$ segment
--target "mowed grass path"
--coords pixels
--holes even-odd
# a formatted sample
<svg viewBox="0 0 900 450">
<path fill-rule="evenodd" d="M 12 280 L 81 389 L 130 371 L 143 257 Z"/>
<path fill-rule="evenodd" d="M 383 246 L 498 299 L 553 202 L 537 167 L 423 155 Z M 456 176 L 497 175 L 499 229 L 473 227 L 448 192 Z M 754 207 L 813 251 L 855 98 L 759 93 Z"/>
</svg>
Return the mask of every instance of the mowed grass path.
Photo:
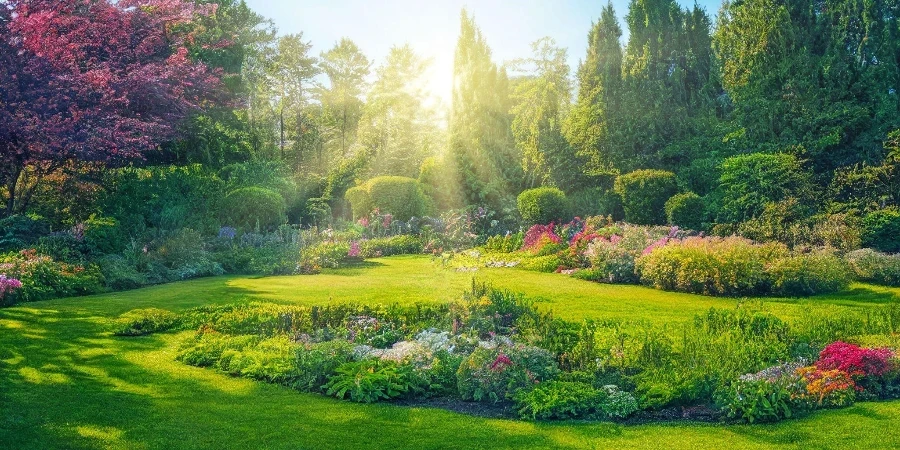
<svg viewBox="0 0 900 450">
<path fill-rule="evenodd" d="M 211 370 L 190 367 L 174 361 L 176 346 L 185 333 L 121 339 L 107 333 L 109 319 L 131 309 L 150 306 L 178 310 L 205 304 L 260 300 L 312 305 L 333 302 L 384 303 L 436 302 L 454 299 L 470 285 L 472 275 L 442 268 L 427 257 L 402 257 L 374 260 L 361 267 L 313 276 L 279 277 L 221 277 L 164 285 L 128 292 L 42 302 L 0 310 L 0 449 L 103 448 L 143 449 L 206 448 L 282 448 L 286 449 L 427 448 L 556 448 L 565 449 L 654 448 L 900 448 L 900 402 L 865 403 L 843 410 L 819 412 L 806 418 L 770 425 L 663 424 L 628 426 L 605 423 L 538 423 L 477 418 L 434 409 L 355 404 L 229 376 Z M 661 323 L 688 319 L 710 307 L 734 307 L 736 300 L 667 293 L 634 286 L 608 286 L 579 281 L 565 276 L 504 269 L 477 271 L 477 279 L 546 299 L 539 304 L 565 318 L 623 318 Z M 839 308 L 862 308 L 899 299 L 900 290 L 858 284 L 845 294 L 800 301 L 767 299 L 773 313 L 795 318 L 811 305 L 827 303 Z"/>
</svg>

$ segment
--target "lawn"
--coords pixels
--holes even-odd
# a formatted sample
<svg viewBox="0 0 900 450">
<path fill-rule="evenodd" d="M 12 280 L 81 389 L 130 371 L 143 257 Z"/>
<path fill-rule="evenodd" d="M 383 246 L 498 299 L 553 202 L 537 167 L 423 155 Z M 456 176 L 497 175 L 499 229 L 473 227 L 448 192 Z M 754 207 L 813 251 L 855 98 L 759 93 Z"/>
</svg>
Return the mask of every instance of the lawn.
<svg viewBox="0 0 900 450">
<path fill-rule="evenodd" d="M 355 404 L 226 375 L 177 363 L 173 357 L 180 335 L 166 334 L 137 338 L 118 338 L 108 334 L 108 320 L 127 310 L 151 306 L 177 310 L 205 304 L 257 300 L 302 304 L 324 304 L 329 302 L 390 303 L 441 302 L 457 297 L 471 282 L 472 274 L 445 269 L 425 256 L 375 259 L 359 267 L 312 276 L 270 277 L 220 277 L 163 285 L 134 291 L 36 303 L 0 310 L 0 448 L 439 448 L 773 448 L 895 448 L 900 442 L 900 402 L 864 403 L 843 410 L 827 411 L 776 425 L 732 426 L 681 423 L 628 426 L 605 423 L 541 423 L 477 418 L 434 409 Z M 540 274 L 512 269 L 492 269 L 476 272 L 478 279 L 543 298 L 540 305 L 567 319 L 594 318 L 623 318 L 660 323 L 684 320 L 712 306 L 733 307 L 737 301 L 663 292 L 635 286 L 612 286 L 589 283 L 554 274 Z M 829 304 L 836 308 L 861 308 L 900 299 L 900 290 L 859 284 L 844 294 L 803 300 L 769 299 L 764 302 L 775 313 L 790 319 L 817 305 Z"/>
</svg>

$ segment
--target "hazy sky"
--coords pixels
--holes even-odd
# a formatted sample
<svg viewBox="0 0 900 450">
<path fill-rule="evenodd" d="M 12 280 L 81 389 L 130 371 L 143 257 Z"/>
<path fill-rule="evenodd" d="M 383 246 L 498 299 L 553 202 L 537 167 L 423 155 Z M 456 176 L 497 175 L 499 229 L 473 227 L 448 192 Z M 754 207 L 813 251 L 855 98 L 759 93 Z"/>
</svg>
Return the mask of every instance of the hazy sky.
<svg viewBox="0 0 900 450">
<path fill-rule="evenodd" d="M 530 55 L 530 43 L 546 35 L 554 38 L 560 46 L 567 48 L 570 65 L 573 71 L 586 51 L 587 35 L 592 22 L 598 18 L 606 0 L 600 0 L 371 0 L 246 0 L 250 7 L 262 15 L 273 20 L 281 34 L 303 32 L 304 39 L 312 42 L 315 54 L 328 49 L 344 36 L 352 39 L 377 67 L 393 45 L 411 44 L 417 52 L 433 60 L 428 76 L 430 89 L 445 101 L 450 96 L 453 56 L 459 29 L 460 10 L 465 7 L 472 13 L 498 63 Z M 626 34 L 623 17 L 627 12 L 628 0 L 612 0 Z M 714 18 L 721 0 L 696 0 Z M 678 0 L 683 6 L 692 6 L 695 0 Z"/>
</svg>

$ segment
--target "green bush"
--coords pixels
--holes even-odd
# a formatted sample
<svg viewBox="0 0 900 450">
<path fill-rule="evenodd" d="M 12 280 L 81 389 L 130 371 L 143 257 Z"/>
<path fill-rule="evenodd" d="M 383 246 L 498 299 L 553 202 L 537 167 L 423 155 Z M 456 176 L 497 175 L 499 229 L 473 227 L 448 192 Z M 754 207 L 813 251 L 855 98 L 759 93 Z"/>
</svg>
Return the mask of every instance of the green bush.
<svg viewBox="0 0 900 450">
<path fill-rule="evenodd" d="M 286 222 L 286 207 L 285 200 L 278 193 L 268 189 L 256 187 L 239 188 L 231 192 L 225 197 L 223 207 L 223 218 L 230 225 L 247 230 L 257 229 L 270 230 Z"/>
<path fill-rule="evenodd" d="M 139 272 L 133 264 L 129 263 L 127 259 L 119 255 L 105 255 L 95 261 L 104 278 L 104 282 L 106 286 L 115 291 L 134 289 L 148 284 L 149 282 L 145 274 Z"/>
<path fill-rule="evenodd" d="M 148 308 L 146 309 L 137 309 L 129 311 L 123 314 L 117 319 L 113 334 L 121 336 L 137 336 L 150 334 L 171 329 L 178 323 L 178 315 L 169 311 L 157 308 Z"/>
<path fill-rule="evenodd" d="M 900 254 L 886 254 L 875 251 L 871 249 L 861 249 L 848 253 L 845 257 L 850 267 L 859 280 L 891 286 L 900 286 Z"/>
<path fill-rule="evenodd" d="M 175 358 L 189 365 L 200 367 L 214 367 L 219 365 L 223 355 L 227 350 L 241 351 L 256 344 L 262 340 L 259 336 L 249 335 L 232 336 L 215 332 L 201 332 L 182 343 Z"/>
<path fill-rule="evenodd" d="M 5 251 L 21 249 L 35 242 L 42 236 L 50 232 L 50 226 L 48 222 L 42 218 L 37 216 L 16 214 L 0 219 L 0 252 Z"/>
<path fill-rule="evenodd" d="M 303 273 L 318 273 L 321 269 L 326 268 L 334 269 L 340 267 L 349 260 L 350 245 L 345 243 L 324 242 L 317 245 L 305 248 L 300 255 L 299 271 Z"/>
<path fill-rule="evenodd" d="M 665 204 L 665 209 L 667 220 L 670 225 L 676 225 L 682 228 L 693 230 L 702 230 L 705 217 L 705 202 L 701 197 L 691 191 L 673 196 Z"/>
<path fill-rule="evenodd" d="M 888 208 L 872 212 L 864 216 L 862 222 L 862 243 L 864 247 L 870 247 L 883 252 L 892 253 L 900 252 L 900 209 L 896 208 Z"/>
<path fill-rule="evenodd" d="M 598 415 L 598 408 L 607 396 L 605 391 L 596 389 L 590 384 L 578 382 L 551 381 L 537 385 L 534 389 L 518 391 L 513 397 L 520 417 L 534 419 L 553 419 L 564 420 L 580 418 L 591 418 Z"/>
<path fill-rule="evenodd" d="M 774 154 L 754 153 L 727 158 L 722 164 L 722 173 L 720 181 L 721 206 L 719 210 L 719 221 L 727 223 L 740 223 L 760 216 L 768 204 L 781 202 L 791 198 L 798 199 L 801 206 L 809 206 L 814 195 L 810 176 L 795 155 L 784 153 Z"/>
<path fill-rule="evenodd" d="M 411 178 L 395 176 L 383 176 L 374 178 L 358 186 L 347 190 L 345 196 L 346 200 L 350 202 L 354 218 L 366 216 L 376 208 L 382 213 L 388 213 L 393 215 L 394 219 L 405 221 L 413 217 L 421 217 L 430 214 L 434 209 L 433 201 L 425 192 L 421 183 Z"/>
<path fill-rule="evenodd" d="M 103 216 L 115 218 L 121 228 L 131 234 L 139 233 L 148 228 L 155 228 L 169 231 L 188 227 L 205 233 L 215 233 L 220 225 L 220 205 L 226 191 L 224 182 L 201 164 L 186 166 L 168 166 L 143 169 L 131 168 L 122 169 L 112 172 L 104 184 L 106 189 L 102 190 L 98 203 Z"/>
<path fill-rule="evenodd" d="M 381 400 L 389 400 L 405 395 L 409 390 L 409 380 L 404 368 L 393 362 L 369 359 L 357 362 L 350 362 L 340 365 L 325 386 L 327 393 L 341 399 L 348 398 L 353 402 L 372 403 Z"/>
<path fill-rule="evenodd" d="M 677 193 L 676 175 L 670 172 L 658 170 L 638 170 L 628 174 L 619 176 L 614 183 L 614 190 L 621 197 L 626 221 L 631 223 L 643 225 L 662 224 L 666 223 L 665 204 L 667 200 Z"/>
<path fill-rule="evenodd" d="M 297 376 L 290 385 L 295 389 L 310 392 L 321 391 L 337 368 L 352 361 L 352 357 L 354 345 L 346 340 L 337 339 L 329 341 L 301 346 L 296 350 L 295 359 Z"/>
<path fill-rule="evenodd" d="M 766 269 L 771 281 L 772 293 L 778 295 L 795 297 L 837 292 L 846 289 L 850 282 L 850 271 L 846 263 L 839 257 L 829 252 L 822 251 L 811 253 L 785 257 L 773 261 Z"/>
<path fill-rule="evenodd" d="M 523 233 L 519 232 L 518 233 L 508 234 L 504 236 L 498 235 L 489 237 L 484 244 L 484 249 L 490 252 L 503 253 L 511 253 L 520 250 L 523 245 Z"/>
<path fill-rule="evenodd" d="M 457 384 L 460 396 L 465 400 L 499 402 L 508 400 L 518 391 L 533 386 L 535 383 L 552 379 L 559 371 L 555 357 L 549 351 L 539 348 L 520 345 L 511 346 L 499 345 L 494 348 L 478 347 L 460 366 L 457 372 Z"/>
<path fill-rule="evenodd" d="M 389 237 L 372 239 L 360 241 L 359 245 L 360 249 L 360 256 L 367 258 L 395 255 L 414 254 L 421 254 L 423 251 L 423 244 L 417 237 L 408 235 L 400 235 Z"/>
<path fill-rule="evenodd" d="M 565 222 L 571 214 L 569 204 L 564 192 L 556 188 L 550 187 L 541 187 L 538 188 L 526 190 L 519 194 L 517 198 L 517 207 L 523 221 L 526 226 L 537 224 L 547 224 L 552 222 L 559 223 Z"/>
<path fill-rule="evenodd" d="M 109 217 L 97 217 L 93 216 L 84 222 L 84 240 L 88 252 L 97 255 L 120 253 L 124 248 L 127 241 L 126 235 L 115 218 Z"/>
<path fill-rule="evenodd" d="M 636 263 L 641 282 L 659 289 L 711 295 L 722 295 L 729 296 L 763 294 L 768 293 L 770 288 L 769 276 L 766 271 L 766 264 L 788 255 L 786 247 L 778 243 L 755 244 L 748 240 L 736 237 L 724 238 L 703 238 L 693 237 L 680 241 L 670 242 L 666 245 L 659 247 L 639 258 Z"/>
</svg>

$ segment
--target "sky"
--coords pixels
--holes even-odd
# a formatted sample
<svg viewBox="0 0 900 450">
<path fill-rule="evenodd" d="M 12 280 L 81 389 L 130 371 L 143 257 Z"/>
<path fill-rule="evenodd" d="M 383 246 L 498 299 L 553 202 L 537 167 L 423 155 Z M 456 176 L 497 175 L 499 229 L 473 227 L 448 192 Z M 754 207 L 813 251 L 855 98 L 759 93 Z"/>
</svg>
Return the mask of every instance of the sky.
<svg viewBox="0 0 900 450">
<path fill-rule="evenodd" d="M 606 4 L 606 0 L 350 0 L 245 0 L 253 10 L 274 22 L 280 34 L 303 33 L 304 39 L 311 42 L 316 55 L 332 47 L 344 36 L 353 40 L 374 64 L 373 69 L 381 63 L 392 46 L 408 43 L 421 55 L 431 59 L 431 65 L 427 74 L 427 85 L 439 101 L 447 103 L 451 93 L 453 57 L 459 30 L 460 11 L 466 7 L 474 16 L 497 63 L 529 56 L 531 42 L 546 36 L 554 38 L 559 46 L 568 49 L 569 66 L 573 72 L 586 52 L 588 31 Z M 627 12 L 628 0 L 612 0 L 625 34 L 624 17 Z M 714 18 L 721 0 L 696 0 Z M 677 0 L 684 6 L 693 6 L 695 0 Z"/>
</svg>

